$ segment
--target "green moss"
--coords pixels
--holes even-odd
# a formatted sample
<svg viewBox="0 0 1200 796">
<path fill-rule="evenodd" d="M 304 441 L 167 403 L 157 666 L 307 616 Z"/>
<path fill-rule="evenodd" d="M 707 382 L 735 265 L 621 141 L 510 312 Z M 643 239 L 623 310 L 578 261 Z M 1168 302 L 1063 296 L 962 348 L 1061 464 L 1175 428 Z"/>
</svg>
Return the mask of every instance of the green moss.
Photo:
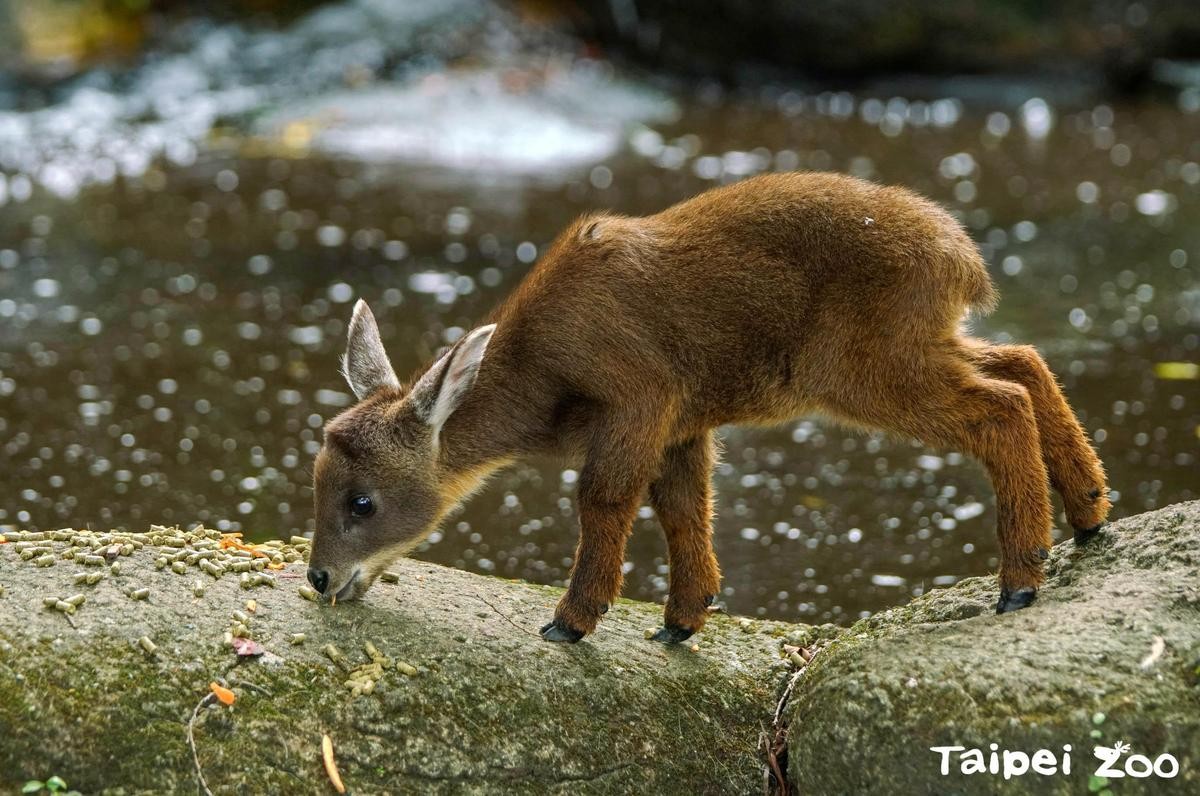
<svg viewBox="0 0 1200 796">
<path fill-rule="evenodd" d="M 400 584 L 378 584 L 362 603 L 332 607 L 304 601 L 295 592 L 302 569 L 280 571 L 280 586 L 245 592 L 231 576 L 210 582 L 205 598 L 192 597 L 192 577 L 155 569 L 148 549 L 125 560 L 124 575 L 95 585 L 71 626 L 61 614 L 41 609 L 41 598 L 70 584 L 70 565 L 35 570 L 2 548 L 0 569 L 9 588 L 5 606 L 26 618 L 19 627 L 0 627 L 0 791 L 51 770 L 86 793 L 109 789 L 187 791 L 196 787 L 185 725 L 213 679 L 221 679 L 238 694 L 234 706 L 206 708 L 196 726 L 196 742 L 205 775 L 214 792 L 328 793 L 318 753 L 322 733 L 332 735 L 343 779 L 356 792 L 626 793 L 672 790 L 749 792 L 762 780 L 756 739 L 775 707 L 775 694 L 784 673 L 776 637 L 788 627 L 762 621 L 748 634 L 733 619 L 717 616 L 696 639 L 700 651 L 667 647 L 644 640 L 642 630 L 661 621 L 660 607 L 623 600 L 613 607 L 596 635 L 572 647 L 547 644 L 535 632 L 550 614 L 562 591 L 506 582 L 410 561 L 400 564 Z M 334 642 L 355 665 L 366 661 L 368 640 L 387 656 L 418 667 L 415 678 L 388 669 L 370 696 L 351 698 L 344 673 L 322 656 L 321 647 Z M 270 656 L 241 662 L 221 640 L 233 612 L 251 595 L 259 602 L 249 628 Z M 122 591 L 135 584 L 152 588 L 150 601 L 133 603 Z M 134 641 L 146 634 L 158 650 L 150 657 Z M 302 646 L 287 643 L 296 631 L 308 636 Z"/>
</svg>

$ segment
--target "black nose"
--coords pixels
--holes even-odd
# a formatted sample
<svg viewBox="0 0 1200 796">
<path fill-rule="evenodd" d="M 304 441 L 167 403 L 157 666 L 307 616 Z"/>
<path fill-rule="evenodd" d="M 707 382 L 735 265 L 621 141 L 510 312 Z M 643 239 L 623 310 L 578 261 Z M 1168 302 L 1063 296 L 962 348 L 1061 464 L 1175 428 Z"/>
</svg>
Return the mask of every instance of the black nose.
<svg viewBox="0 0 1200 796">
<path fill-rule="evenodd" d="M 312 586 L 320 593 L 324 594 L 329 582 L 329 576 L 327 571 L 309 568 L 307 573 L 307 577 Z"/>
</svg>

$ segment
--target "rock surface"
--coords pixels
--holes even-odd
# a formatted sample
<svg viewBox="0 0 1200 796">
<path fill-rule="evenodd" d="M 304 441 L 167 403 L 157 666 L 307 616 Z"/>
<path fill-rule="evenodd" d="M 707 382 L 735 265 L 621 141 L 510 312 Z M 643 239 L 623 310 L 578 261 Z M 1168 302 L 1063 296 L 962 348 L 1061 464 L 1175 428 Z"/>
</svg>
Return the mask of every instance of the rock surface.
<svg viewBox="0 0 1200 796">
<path fill-rule="evenodd" d="M 756 793 L 764 786 L 763 738 L 771 738 L 793 793 L 1200 792 L 1200 501 L 1120 520 L 1083 547 L 1067 541 L 1051 551 L 1046 585 L 1032 608 L 996 617 L 994 578 L 972 578 L 841 630 L 714 617 L 692 646 L 665 647 L 642 638 L 660 619 L 659 607 L 625 600 L 613 607 L 596 636 L 571 647 L 544 643 L 536 630 L 551 614 L 560 590 L 484 577 L 413 561 L 397 563 L 399 583 L 378 583 L 362 603 L 332 606 L 302 599 L 303 562 L 272 572 L 278 585 L 244 588 L 235 573 L 214 580 L 193 565 L 155 567 L 155 558 L 183 554 L 153 542 L 122 558 L 119 576 L 94 560 L 63 559 L 70 542 L 30 555 L 28 541 L 0 545 L 0 791 L 56 774 L 84 792 L 188 791 L 197 785 L 186 725 L 214 680 L 232 688 L 236 703 L 201 707 L 193 730 L 200 766 L 213 792 L 329 793 L 319 754 L 321 735 L 331 735 L 342 775 L 351 792 L 656 793 Z M 962 774 L 960 755 L 950 752 L 946 776 L 936 745 L 992 750 L 1054 754 L 1055 774 Z M 1123 757 L 1173 755 L 1180 771 L 1174 778 L 1097 780 L 1093 746 L 1130 745 Z M 265 653 L 240 659 L 225 633 L 240 621 Z M 786 747 L 772 730 L 776 704 L 788 685 Z M 72 615 L 43 603 L 78 593 L 87 599 Z M 96 585 L 74 585 L 77 572 L 104 573 Z M 813 662 L 796 675 L 787 661 L 800 662 L 796 647 Z M 342 651 L 340 665 L 322 651 L 328 643 Z M 1063 770 L 1063 746 L 1069 744 L 1072 770 Z M 150 590 L 145 601 L 127 596 L 136 587 Z M 383 666 L 371 673 L 371 644 Z M 374 691 L 355 694 L 368 674 Z"/>
<path fill-rule="evenodd" d="M 275 572 L 278 586 L 243 589 L 235 573 L 215 580 L 192 565 L 182 574 L 153 566 L 162 551 L 152 544 L 121 558 L 121 574 L 63 559 L 61 543 L 50 567 L 21 560 L 11 540 L 0 552 L 0 792 L 16 791 L 25 780 L 58 775 L 83 792 L 195 792 L 197 780 L 186 733 L 188 719 L 215 679 L 226 683 L 237 696 L 233 706 L 206 706 L 195 723 L 195 744 L 203 772 L 213 793 L 331 793 L 319 756 L 322 733 L 331 735 L 342 777 L 351 793 L 502 793 L 757 792 L 763 773 L 756 749 L 761 728 L 769 724 L 784 671 L 777 638 L 792 626 L 716 617 L 698 638 L 698 652 L 686 644 L 670 648 L 645 640 L 642 633 L 662 620 L 659 606 L 621 601 L 587 642 L 568 646 L 544 643 L 536 631 L 550 616 L 561 591 L 483 577 L 414 561 L 398 562 L 399 584 L 377 583 L 363 602 L 330 606 L 301 598 L 302 562 Z M 321 652 L 333 642 L 353 667 L 368 663 L 367 641 L 384 656 L 416 669 L 410 677 L 398 663 L 385 668 L 371 693 L 355 697 L 345 682 L 351 677 Z M 238 658 L 225 635 L 237 610 L 247 614 L 249 633 L 267 652 L 258 658 Z M 72 616 L 42 605 L 45 597 L 63 598 L 83 593 L 87 600 Z M 105 572 L 97 585 L 73 585 L 76 572 Z M 149 599 L 132 600 L 126 590 L 148 587 Z M 157 649 L 150 655 L 137 642 L 145 635 Z M 196 582 L 206 583 L 204 597 L 192 595 Z M 307 634 L 299 646 L 289 643 L 293 633 Z"/>
<path fill-rule="evenodd" d="M 1092 748 L 1124 742 L 1132 747 L 1122 760 L 1141 753 L 1152 761 L 1165 752 L 1177 758 L 1180 770 L 1176 778 L 1111 779 L 1112 793 L 1200 793 L 1200 502 L 1191 502 L 1120 520 L 1081 548 L 1069 541 L 1055 547 L 1048 562 L 1048 580 L 1033 607 L 1011 614 L 995 616 L 996 586 L 992 578 L 974 578 L 857 623 L 822 651 L 802 675 L 787 706 L 790 778 L 800 793 L 1082 793 L 1102 791 L 1107 785 L 1090 777 L 1100 764 Z M 950 776 L 940 775 L 941 756 L 930 747 L 955 745 L 989 751 L 993 742 L 1002 750 L 1051 750 L 1061 761 L 1063 744 L 1073 746 L 1071 775 L 1030 773 L 1008 780 L 988 774 L 961 776 L 958 754 L 951 755 Z"/>
</svg>

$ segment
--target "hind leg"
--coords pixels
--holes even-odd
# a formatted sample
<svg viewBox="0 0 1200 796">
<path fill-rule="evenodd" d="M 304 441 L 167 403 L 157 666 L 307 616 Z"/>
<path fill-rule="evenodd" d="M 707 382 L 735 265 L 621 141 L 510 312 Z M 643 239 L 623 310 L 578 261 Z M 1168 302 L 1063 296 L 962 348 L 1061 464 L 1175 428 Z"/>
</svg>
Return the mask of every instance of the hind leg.
<svg viewBox="0 0 1200 796">
<path fill-rule="evenodd" d="M 1051 544 L 1051 513 L 1048 483 L 1030 391 L 1017 383 L 988 378 L 968 367 L 956 345 L 952 351 L 939 350 L 905 361 L 889 361 L 859 372 L 868 372 L 871 382 L 849 386 L 843 398 L 832 402 L 828 409 L 857 423 L 897 432 L 938 446 L 959 448 L 981 461 L 990 476 L 996 495 L 998 515 L 997 528 L 1001 557 L 999 576 L 1001 595 L 996 609 L 999 614 L 1031 604 L 1043 579 L 1042 563 Z"/>
<path fill-rule="evenodd" d="M 980 371 L 989 376 L 1018 383 L 1028 389 L 1039 431 L 1043 457 L 1052 485 L 1062 496 L 1067 519 L 1074 529 L 1077 543 L 1084 541 L 1096 532 L 1104 522 L 1111 506 L 1103 467 L 1065 398 L 1053 374 L 1036 350 L 1030 346 L 993 345 L 977 340 L 967 340 L 971 360 Z"/>
<path fill-rule="evenodd" d="M 685 640 L 704 625 L 708 611 L 719 589 L 720 572 L 712 545 L 712 500 L 711 473 L 716 457 L 713 436 L 710 432 L 668 448 L 664 455 L 659 476 L 650 486 L 649 498 L 663 528 L 668 546 L 670 592 L 665 610 L 664 627 L 655 634 L 654 639 L 670 643 Z"/>
</svg>

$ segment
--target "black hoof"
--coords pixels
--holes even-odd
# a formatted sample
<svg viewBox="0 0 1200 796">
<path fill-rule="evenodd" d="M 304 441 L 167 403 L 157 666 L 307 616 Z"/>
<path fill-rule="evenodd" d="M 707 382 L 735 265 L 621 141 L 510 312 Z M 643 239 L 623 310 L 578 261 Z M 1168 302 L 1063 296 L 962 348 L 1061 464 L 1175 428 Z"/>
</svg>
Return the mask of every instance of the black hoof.
<svg viewBox="0 0 1200 796">
<path fill-rule="evenodd" d="M 651 640 L 669 644 L 679 643 L 687 639 L 693 635 L 694 631 L 690 629 L 675 625 L 666 625 L 660 629 L 651 636 Z"/>
<path fill-rule="evenodd" d="M 705 597 L 705 606 L 712 606 L 716 599 L 716 595 L 709 595 Z"/>
<path fill-rule="evenodd" d="M 1100 523 L 1093 527 L 1085 529 L 1074 528 L 1074 540 L 1077 545 L 1081 545 L 1086 543 L 1096 536 L 1103 527 L 1105 523 Z"/>
<path fill-rule="evenodd" d="M 576 630 L 555 619 L 541 628 L 540 633 L 543 639 L 547 641 L 554 642 L 574 643 L 579 641 L 585 634 L 581 631 Z"/>
<path fill-rule="evenodd" d="M 1024 587 L 1013 592 L 1003 588 L 996 609 L 997 614 L 1001 614 L 1022 609 L 1033 603 L 1037 595 L 1037 589 L 1030 587 Z"/>
</svg>

